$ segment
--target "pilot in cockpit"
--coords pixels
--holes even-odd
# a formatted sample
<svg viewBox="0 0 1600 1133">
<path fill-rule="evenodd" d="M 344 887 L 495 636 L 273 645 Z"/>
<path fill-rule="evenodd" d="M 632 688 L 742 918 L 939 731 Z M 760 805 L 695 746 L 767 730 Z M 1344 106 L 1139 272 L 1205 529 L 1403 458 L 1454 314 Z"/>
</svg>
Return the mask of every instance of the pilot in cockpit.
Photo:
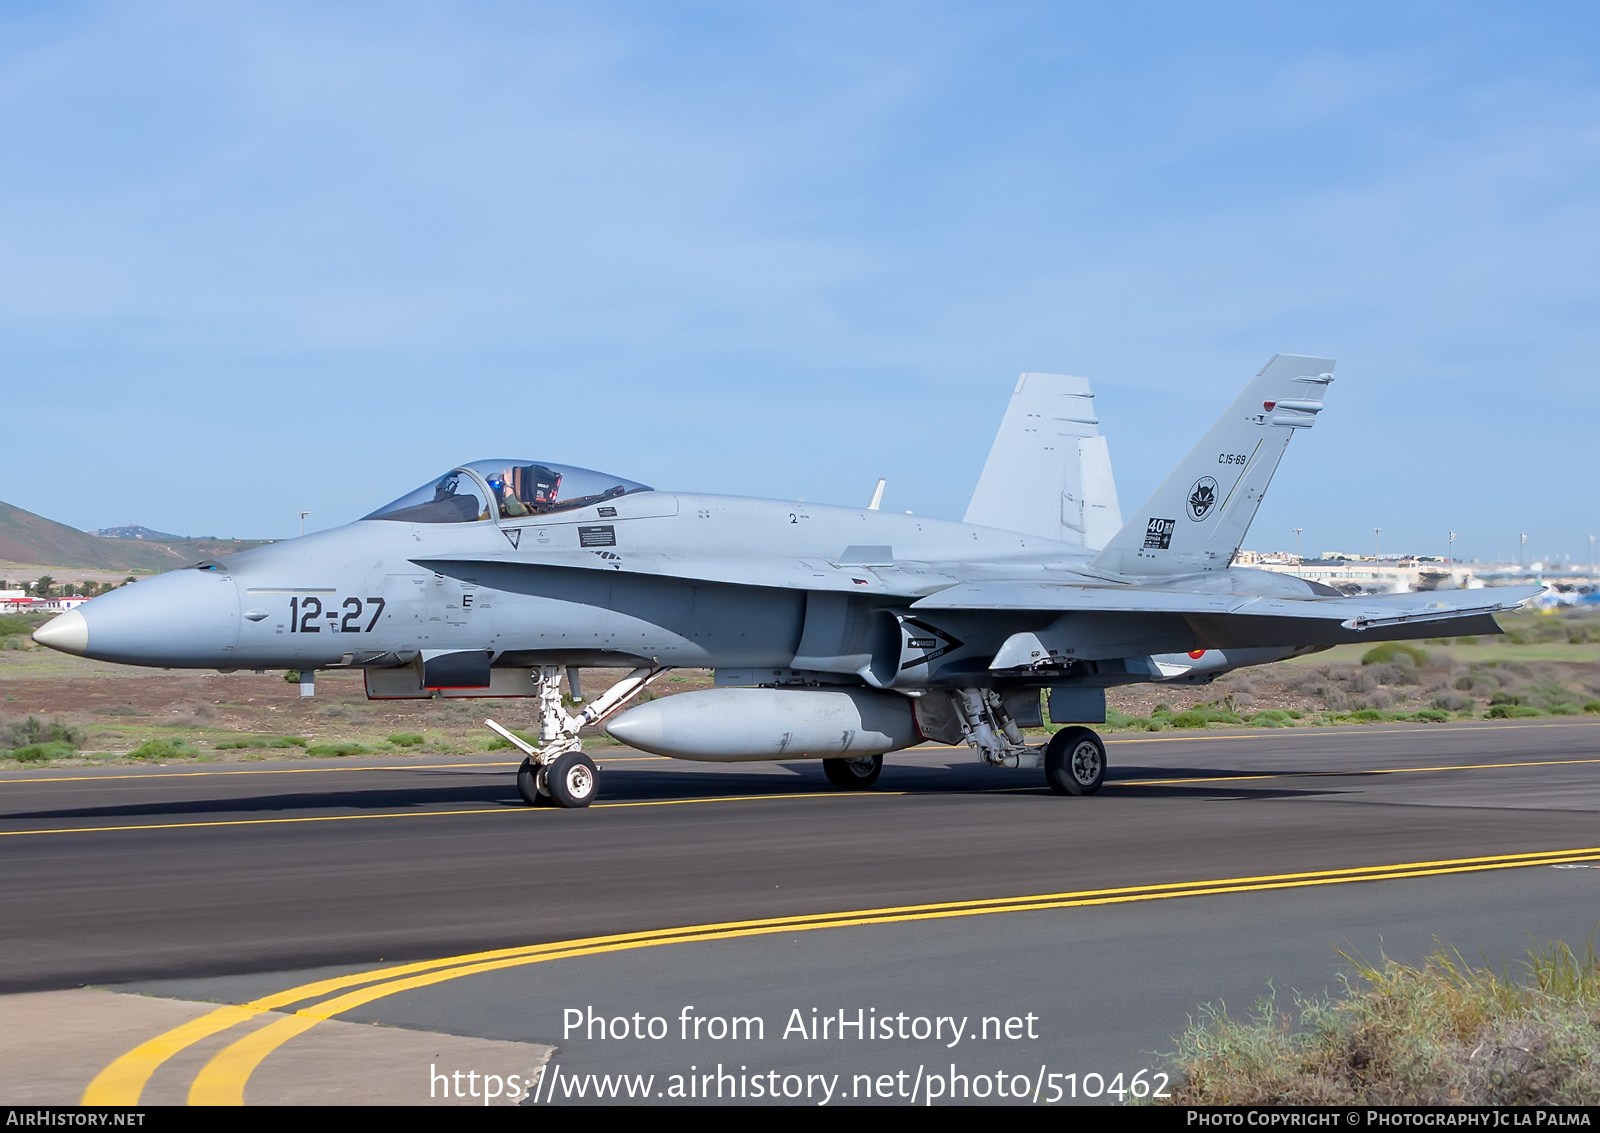
<svg viewBox="0 0 1600 1133">
<path fill-rule="evenodd" d="M 512 468 L 505 474 L 488 477 L 488 483 L 497 498 L 501 516 L 509 518 L 518 518 L 528 516 L 529 510 L 518 497 L 515 487 L 515 473 L 519 470 Z"/>
</svg>

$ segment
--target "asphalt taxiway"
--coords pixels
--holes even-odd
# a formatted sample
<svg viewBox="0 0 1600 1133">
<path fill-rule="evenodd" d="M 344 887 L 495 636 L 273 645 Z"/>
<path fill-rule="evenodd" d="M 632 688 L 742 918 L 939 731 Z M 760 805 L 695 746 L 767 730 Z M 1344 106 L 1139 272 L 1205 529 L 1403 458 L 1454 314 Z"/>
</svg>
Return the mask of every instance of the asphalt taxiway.
<svg viewBox="0 0 1600 1133">
<path fill-rule="evenodd" d="M 890 1077 L 890 1097 L 943 1070 L 1103 1076 L 1151 1068 L 1201 1002 L 1224 1000 L 1237 1011 L 1270 989 L 1314 993 L 1332 985 L 1345 953 L 1416 960 L 1438 940 L 1497 962 L 1544 938 L 1588 939 L 1600 912 L 1600 724 L 1582 719 L 1129 736 L 1110 741 L 1111 779 L 1097 798 L 1055 798 L 1039 786 L 1040 773 L 982 768 L 963 751 L 925 749 L 892 755 L 875 792 L 833 792 L 814 763 L 710 767 L 602 751 L 602 803 L 581 812 L 522 807 L 506 761 L 479 757 L 14 772 L 0 783 L 2 985 L 13 994 L 94 985 L 189 1003 L 255 1004 L 225 1019 L 195 1007 L 189 1025 L 214 1029 L 175 1051 L 83 1065 L 81 1082 L 116 1064 L 102 1086 L 180 1100 L 286 1100 L 295 1083 L 265 1087 L 331 1020 L 554 1050 L 555 1073 L 699 1074 L 712 1065 L 793 1076 Z M 970 1020 L 964 1038 L 800 1039 L 791 1025 L 816 1013 Z M 672 1039 L 584 1037 L 562 1027 L 580 1007 L 603 1017 L 671 1021 Z M 762 1018 L 764 1039 L 678 1038 L 684 1007 L 703 1018 Z M 981 1021 L 1031 1017 L 1015 1037 L 984 1037 Z"/>
</svg>

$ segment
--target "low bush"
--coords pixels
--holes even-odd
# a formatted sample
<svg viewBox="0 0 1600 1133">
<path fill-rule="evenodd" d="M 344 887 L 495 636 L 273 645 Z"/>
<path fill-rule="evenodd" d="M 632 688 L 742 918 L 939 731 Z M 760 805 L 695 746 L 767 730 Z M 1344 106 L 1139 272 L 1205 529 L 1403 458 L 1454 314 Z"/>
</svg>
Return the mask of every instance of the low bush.
<svg viewBox="0 0 1600 1133">
<path fill-rule="evenodd" d="M 1487 718 L 1496 719 L 1537 717 L 1543 715 L 1540 710 L 1530 705 L 1501 703 L 1491 706 L 1486 714 Z"/>
<path fill-rule="evenodd" d="M 319 757 L 342 757 L 354 755 L 369 754 L 371 749 L 361 744 L 352 742 L 340 742 L 342 743 L 312 744 L 307 749 L 309 755 Z"/>
<path fill-rule="evenodd" d="M 387 737 L 388 742 L 397 746 L 406 747 L 412 747 L 419 746 L 424 743 L 424 738 L 421 734 L 411 733 L 395 733 Z"/>
<path fill-rule="evenodd" d="M 86 736 L 82 729 L 66 724 L 57 719 L 47 723 L 29 715 L 25 720 L 13 722 L 0 729 L 0 747 L 20 747 L 57 743 L 66 745 L 74 750 L 82 745 Z"/>
<path fill-rule="evenodd" d="M 128 753 L 129 758 L 141 760 L 153 760 L 162 761 L 181 758 L 189 758 L 198 754 L 197 749 L 186 743 L 162 739 L 152 739 L 146 741 Z"/>
<path fill-rule="evenodd" d="M 1400 658 L 1405 658 L 1414 668 L 1427 664 L 1428 656 L 1426 651 L 1416 646 L 1403 642 L 1391 641 L 1381 643 L 1366 652 L 1361 659 L 1362 665 L 1383 664 L 1393 664 Z"/>
<path fill-rule="evenodd" d="M 1590 700 L 1583 705 L 1583 712 L 1590 714 L 1600 714 L 1600 700 Z"/>
<path fill-rule="evenodd" d="M 215 744 L 217 750 L 246 749 L 259 749 L 263 748 L 280 749 L 295 747 L 305 747 L 309 744 L 306 739 L 296 736 L 280 736 L 276 737 L 250 736 Z"/>
<path fill-rule="evenodd" d="M 1168 722 L 1174 727 L 1183 728 L 1203 727 L 1209 724 L 1218 723 L 1239 725 L 1245 721 L 1237 714 L 1223 709 L 1196 707 L 1172 716 Z"/>
<path fill-rule="evenodd" d="M 1247 718 L 1247 722 L 1254 726 L 1278 727 L 1293 726 L 1294 720 L 1301 714 L 1277 709 L 1267 709 L 1255 713 Z"/>
<path fill-rule="evenodd" d="M 51 742 L 30 744 L 15 749 L 10 752 L 10 757 L 18 762 L 26 763 L 33 762 L 46 762 L 51 759 L 72 756 L 76 749 L 70 744 L 60 741 Z"/>
<path fill-rule="evenodd" d="M 1441 947 L 1415 968 L 1386 959 L 1375 966 L 1352 960 L 1355 970 L 1339 999 L 1296 999 L 1298 1025 L 1270 999 L 1260 1001 L 1249 1018 L 1235 1021 L 1223 1007 L 1207 1006 L 1178 1039 L 1173 1061 L 1176 1083 L 1165 1105 L 1595 1105 L 1600 1097 L 1600 970 L 1592 942 L 1581 957 L 1560 941 L 1529 952 L 1518 978 L 1465 964 L 1459 954 Z"/>
<path fill-rule="evenodd" d="M 1137 727 L 1144 723 L 1144 719 L 1128 715 L 1113 707 L 1108 705 L 1106 711 L 1106 724 L 1108 728 L 1115 729 Z M 505 740 L 499 741 L 504 744 Z"/>
</svg>

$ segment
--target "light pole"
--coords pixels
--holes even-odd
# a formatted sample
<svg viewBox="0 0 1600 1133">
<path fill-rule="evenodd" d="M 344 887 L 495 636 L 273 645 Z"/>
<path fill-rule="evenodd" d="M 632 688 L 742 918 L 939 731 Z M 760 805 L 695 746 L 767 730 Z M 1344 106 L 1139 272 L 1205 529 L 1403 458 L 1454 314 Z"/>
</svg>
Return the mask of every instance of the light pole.
<svg viewBox="0 0 1600 1133">
<path fill-rule="evenodd" d="M 1596 572 L 1596 556 L 1595 552 L 1596 546 L 1596 535 L 1589 535 L 1588 540 L 1590 548 L 1590 572 L 1593 576 Z"/>
<path fill-rule="evenodd" d="M 1453 545 L 1459 535 L 1451 530 L 1448 535 L 1447 566 L 1453 565 Z"/>
<path fill-rule="evenodd" d="M 310 512 L 305 510 L 303 510 L 298 512 L 300 520 L 300 535 L 303 536 L 305 532 L 305 521 Z"/>
<path fill-rule="evenodd" d="M 1374 559 L 1377 560 L 1381 555 L 1381 543 L 1380 539 L 1381 533 L 1381 528 L 1374 528 L 1375 540 L 1375 552 Z"/>
<path fill-rule="evenodd" d="M 1298 527 L 1293 529 L 1296 536 L 1295 553 L 1297 560 L 1302 560 L 1301 543 L 1301 538 L 1302 528 Z M 1593 544 L 1593 537 L 1591 537 L 1591 547 Z"/>
<path fill-rule="evenodd" d="M 1519 550 L 1518 565 L 1525 565 L 1526 556 L 1525 549 L 1528 537 L 1526 533 L 1519 533 Z"/>
</svg>

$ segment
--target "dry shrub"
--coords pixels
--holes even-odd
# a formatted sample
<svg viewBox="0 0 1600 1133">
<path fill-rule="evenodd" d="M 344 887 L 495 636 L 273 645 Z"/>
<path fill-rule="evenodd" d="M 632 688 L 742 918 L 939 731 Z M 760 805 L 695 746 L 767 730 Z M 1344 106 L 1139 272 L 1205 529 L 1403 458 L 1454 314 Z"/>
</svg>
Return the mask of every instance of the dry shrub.
<svg viewBox="0 0 1600 1133">
<path fill-rule="evenodd" d="M 1297 1000 L 1298 1026 L 1269 999 L 1259 1002 L 1249 1020 L 1233 1020 L 1224 1009 L 1208 1006 L 1178 1040 L 1172 1105 L 1593 1105 L 1600 1102 L 1600 975 L 1592 938 L 1583 956 L 1560 942 L 1530 950 L 1518 978 L 1466 964 L 1457 952 L 1440 947 L 1417 968 L 1386 960 L 1375 966 L 1351 959 L 1357 971 L 1338 1000 Z"/>
</svg>

